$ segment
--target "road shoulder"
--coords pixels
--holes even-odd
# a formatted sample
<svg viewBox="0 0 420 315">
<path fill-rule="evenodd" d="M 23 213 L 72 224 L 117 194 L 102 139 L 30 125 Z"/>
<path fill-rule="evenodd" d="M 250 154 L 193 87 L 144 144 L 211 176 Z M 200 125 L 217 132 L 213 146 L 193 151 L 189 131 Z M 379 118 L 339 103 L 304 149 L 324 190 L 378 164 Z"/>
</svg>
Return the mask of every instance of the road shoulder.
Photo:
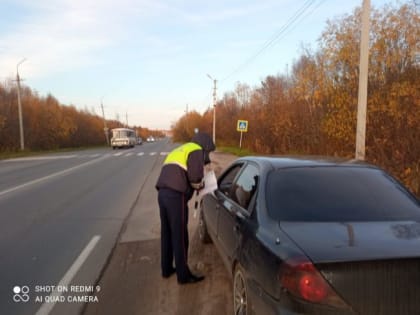
<svg viewBox="0 0 420 315">
<path fill-rule="evenodd" d="M 153 186 L 159 170 L 160 166 L 152 170 L 151 175 L 148 180 L 149 184 L 144 187 L 137 204 L 130 216 L 105 270 L 98 284 L 102 288 L 98 295 L 99 303 L 88 304 L 84 311 L 84 315 L 103 314 L 210 314 L 229 314 L 232 310 L 231 279 L 212 244 L 204 245 L 200 243 L 197 231 L 198 220 L 193 208 L 194 199 L 190 203 L 190 217 L 189 222 L 190 244 L 189 263 L 192 270 L 205 275 L 206 279 L 200 283 L 181 286 L 177 284 L 175 275 L 168 279 L 160 277 L 160 226 L 158 222 L 157 196 Z M 223 153 L 212 153 L 211 157 L 213 161 L 212 166 L 217 175 L 236 157 Z M 144 213 L 152 217 L 149 223 L 143 221 Z"/>
</svg>

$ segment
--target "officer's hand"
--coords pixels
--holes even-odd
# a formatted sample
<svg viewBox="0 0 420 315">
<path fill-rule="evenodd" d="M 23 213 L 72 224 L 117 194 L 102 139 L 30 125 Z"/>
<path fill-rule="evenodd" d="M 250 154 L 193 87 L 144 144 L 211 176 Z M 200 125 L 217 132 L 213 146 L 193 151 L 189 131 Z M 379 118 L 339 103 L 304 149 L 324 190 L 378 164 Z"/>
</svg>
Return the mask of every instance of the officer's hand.
<svg viewBox="0 0 420 315">
<path fill-rule="evenodd" d="M 199 193 L 203 188 L 204 190 L 205 185 L 205 184 L 206 183 L 202 182 L 197 190 Z"/>
</svg>

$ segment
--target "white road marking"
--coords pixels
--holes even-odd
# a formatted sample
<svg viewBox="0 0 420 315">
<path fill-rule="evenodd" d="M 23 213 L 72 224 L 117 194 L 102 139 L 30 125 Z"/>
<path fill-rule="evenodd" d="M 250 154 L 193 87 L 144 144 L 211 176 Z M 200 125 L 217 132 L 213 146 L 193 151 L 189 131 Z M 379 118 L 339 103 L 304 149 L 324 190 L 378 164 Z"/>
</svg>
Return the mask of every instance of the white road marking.
<svg viewBox="0 0 420 315">
<path fill-rule="evenodd" d="M 36 184 L 49 179 L 68 173 L 77 169 L 88 165 L 93 164 L 101 160 L 107 158 L 104 156 L 97 159 L 86 162 L 70 168 L 54 173 L 38 179 L 30 181 L 26 183 L 7 189 L 3 191 L 0 191 L 0 196 L 4 195 L 13 191 Z"/>
<path fill-rule="evenodd" d="M 63 159 L 67 159 L 76 157 L 78 155 L 62 155 L 58 156 L 42 156 L 30 157 L 26 157 L 10 159 L 3 160 L 2 162 L 14 162 L 29 161 L 44 160 Z"/>
<path fill-rule="evenodd" d="M 71 281 L 86 260 L 97 244 L 101 237 L 100 235 L 95 235 L 90 241 L 74 262 L 70 268 L 63 277 L 59 283 L 56 287 L 68 287 Z M 52 302 L 50 303 L 44 303 L 36 313 L 35 315 L 48 315 L 54 307 L 56 302 Z M 50 301 L 54 301 L 59 300 L 52 297 L 58 297 L 62 295 L 62 292 L 57 292 L 59 291 L 55 290 L 50 294 Z"/>
<path fill-rule="evenodd" d="M 111 156 L 111 155 L 116 157 L 121 156 L 127 156 L 125 157 L 131 156 L 137 154 L 134 152 L 129 152 L 125 154 L 124 153 L 126 152 L 119 152 L 117 153 L 111 154 L 113 153 L 107 153 L 102 155 L 98 153 L 97 154 L 85 155 L 70 155 L 52 156 L 48 156 L 26 157 L 18 158 L 2 160 L 0 162 L 15 162 L 30 161 L 45 160 L 64 159 L 77 158 L 81 159 L 86 158 L 95 158 L 100 156 L 105 157 Z M 159 154 L 162 156 L 168 155 L 170 153 L 168 152 L 163 151 L 161 152 L 152 152 L 148 155 L 153 156 Z M 136 156 L 142 156 L 146 154 L 143 152 L 139 152 Z"/>
</svg>

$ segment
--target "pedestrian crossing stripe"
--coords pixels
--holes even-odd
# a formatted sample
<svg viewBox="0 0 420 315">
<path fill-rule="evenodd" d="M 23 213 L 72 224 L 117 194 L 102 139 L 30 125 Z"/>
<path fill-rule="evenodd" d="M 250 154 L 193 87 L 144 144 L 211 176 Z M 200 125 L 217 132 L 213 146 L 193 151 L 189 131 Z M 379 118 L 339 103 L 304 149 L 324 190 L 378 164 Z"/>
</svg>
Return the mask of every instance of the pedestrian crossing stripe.
<svg viewBox="0 0 420 315">
<path fill-rule="evenodd" d="M 121 157 L 140 156 L 138 157 L 145 156 L 155 156 L 159 155 L 161 156 L 165 156 L 169 154 L 169 152 L 164 151 L 160 152 L 152 152 L 148 153 L 142 152 L 128 152 L 106 153 L 85 154 L 77 155 L 79 154 L 67 155 L 50 155 L 46 156 L 28 157 L 19 158 L 11 159 L 7 159 L 0 161 L 3 163 L 9 162 L 32 161 L 44 160 L 67 159 L 75 158 L 78 159 L 83 159 L 90 158 L 92 159 L 104 157 Z"/>
</svg>

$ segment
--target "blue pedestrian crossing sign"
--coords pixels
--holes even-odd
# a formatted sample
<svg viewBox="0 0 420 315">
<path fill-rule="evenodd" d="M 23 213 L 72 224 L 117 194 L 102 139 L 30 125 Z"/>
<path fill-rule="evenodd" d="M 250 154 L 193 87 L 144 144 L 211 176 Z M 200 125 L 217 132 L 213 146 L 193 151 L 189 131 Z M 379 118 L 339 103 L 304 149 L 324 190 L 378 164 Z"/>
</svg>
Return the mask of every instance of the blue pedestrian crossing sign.
<svg viewBox="0 0 420 315">
<path fill-rule="evenodd" d="M 248 128 L 248 121 L 246 120 L 238 120 L 237 123 L 237 131 L 242 132 L 247 132 Z"/>
</svg>

